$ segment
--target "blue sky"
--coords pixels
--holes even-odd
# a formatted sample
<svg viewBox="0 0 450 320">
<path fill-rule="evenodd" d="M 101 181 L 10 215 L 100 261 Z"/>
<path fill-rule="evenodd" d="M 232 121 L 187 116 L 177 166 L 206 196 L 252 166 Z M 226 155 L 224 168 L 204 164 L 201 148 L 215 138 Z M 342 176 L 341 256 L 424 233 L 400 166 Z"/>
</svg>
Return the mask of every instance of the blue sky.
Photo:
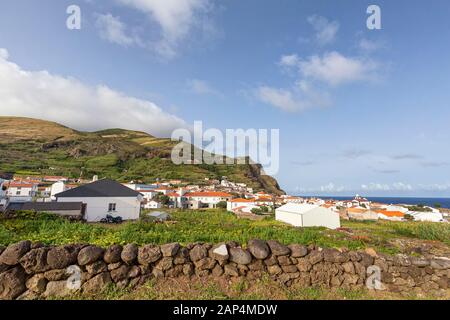
<svg viewBox="0 0 450 320">
<path fill-rule="evenodd" d="M 0 8 L 0 114 L 37 117 L 57 121 L 79 129 L 92 130 L 110 127 L 121 127 L 143 130 L 159 136 L 169 136 L 174 128 L 192 125 L 195 120 L 202 120 L 207 128 L 280 129 L 280 170 L 276 177 L 285 190 L 298 194 L 423 196 L 450 196 L 450 132 L 448 128 L 450 91 L 450 4 L 447 0 L 421 1 L 369 1 L 353 0 L 339 1 L 323 0 L 241 1 L 185 0 L 43 1 L 3 0 Z M 367 30 L 367 7 L 371 4 L 379 5 L 382 13 L 382 30 Z M 82 19 L 81 30 L 66 29 L 67 7 L 74 4 L 81 8 Z"/>
</svg>

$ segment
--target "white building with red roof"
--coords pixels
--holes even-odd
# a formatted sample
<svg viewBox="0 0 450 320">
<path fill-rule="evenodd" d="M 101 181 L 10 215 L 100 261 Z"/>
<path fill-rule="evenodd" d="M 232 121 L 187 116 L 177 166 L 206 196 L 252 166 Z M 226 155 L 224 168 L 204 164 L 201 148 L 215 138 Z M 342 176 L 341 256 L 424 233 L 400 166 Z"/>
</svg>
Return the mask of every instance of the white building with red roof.
<svg viewBox="0 0 450 320">
<path fill-rule="evenodd" d="M 188 207 L 192 209 L 199 208 L 216 208 L 217 204 L 221 202 L 227 202 L 232 199 L 232 195 L 224 192 L 216 192 L 211 191 L 207 192 L 190 192 L 183 195 L 188 200 L 189 204 Z"/>
</svg>

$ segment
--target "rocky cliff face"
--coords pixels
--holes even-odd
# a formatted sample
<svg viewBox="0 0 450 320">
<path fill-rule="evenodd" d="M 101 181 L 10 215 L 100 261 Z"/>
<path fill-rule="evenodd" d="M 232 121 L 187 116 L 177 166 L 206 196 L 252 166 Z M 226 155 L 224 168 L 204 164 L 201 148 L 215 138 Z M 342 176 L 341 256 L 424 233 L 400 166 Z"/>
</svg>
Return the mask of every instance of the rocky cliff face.
<svg viewBox="0 0 450 320">
<path fill-rule="evenodd" d="M 448 294 L 450 282 L 450 260 L 445 258 L 426 259 L 402 255 L 392 256 L 378 254 L 372 251 L 351 251 L 321 248 L 313 246 L 306 247 L 296 244 L 286 246 L 275 241 L 252 240 L 245 247 L 235 242 L 217 244 L 193 243 L 184 247 L 177 243 L 162 245 L 147 245 L 139 247 L 133 244 L 123 246 L 115 245 L 105 248 L 89 245 L 45 246 L 27 241 L 23 241 L 5 248 L 0 248 L 0 299 L 32 299 L 69 296 L 79 291 L 88 295 L 102 291 L 106 286 L 113 284 L 120 288 L 140 286 L 152 278 L 203 277 L 227 278 L 244 277 L 250 280 L 260 279 L 267 274 L 274 280 L 288 286 L 296 283 L 303 287 L 317 286 L 350 289 L 368 287 L 374 290 L 384 290 L 395 292 L 431 293 L 441 295 Z"/>
</svg>

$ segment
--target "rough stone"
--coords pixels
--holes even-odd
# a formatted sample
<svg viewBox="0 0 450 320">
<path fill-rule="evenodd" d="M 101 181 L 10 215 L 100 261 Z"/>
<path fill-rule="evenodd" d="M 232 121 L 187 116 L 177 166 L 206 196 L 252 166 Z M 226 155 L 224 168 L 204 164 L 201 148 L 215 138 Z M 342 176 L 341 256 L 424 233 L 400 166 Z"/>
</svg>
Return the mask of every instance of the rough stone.
<svg viewBox="0 0 450 320">
<path fill-rule="evenodd" d="M 223 269 L 220 265 L 216 264 L 217 265 L 213 268 L 212 273 L 212 275 L 215 277 L 219 277 L 223 275 L 224 274 L 224 270 Z"/>
<path fill-rule="evenodd" d="M 208 255 L 207 248 L 202 245 L 195 245 L 192 250 L 190 250 L 189 254 L 191 259 L 193 262 L 206 258 Z"/>
<path fill-rule="evenodd" d="M 194 267 L 192 263 L 187 263 L 183 265 L 183 274 L 187 276 L 191 276 L 194 272 Z"/>
<path fill-rule="evenodd" d="M 353 263 L 349 261 L 349 262 L 344 263 L 342 266 L 345 272 L 348 273 L 354 274 L 355 272 L 355 268 Z"/>
<path fill-rule="evenodd" d="M 200 270 L 209 270 L 213 269 L 216 265 L 217 264 L 215 259 L 208 257 L 194 262 L 195 267 Z"/>
<path fill-rule="evenodd" d="M 174 258 L 174 264 L 177 265 L 181 265 L 189 261 L 189 251 L 187 248 L 183 247 L 181 247 L 178 251 L 178 252 Z"/>
<path fill-rule="evenodd" d="M 171 244 L 166 244 L 161 246 L 161 251 L 163 256 L 166 257 L 173 257 L 177 254 L 179 249 L 180 249 L 180 244 L 178 243 L 169 243 Z"/>
<path fill-rule="evenodd" d="M 40 273 L 33 276 L 29 279 L 26 282 L 26 288 L 31 291 L 35 293 L 41 294 L 46 291 L 47 282 L 48 282 L 44 274 Z"/>
<path fill-rule="evenodd" d="M 37 300 L 40 298 L 40 294 L 36 292 L 30 291 L 32 290 L 28 290 L 26 291 L 18 297 L 15 299 L 21 301 L 26 301 Z"/>
<path fill-rule="evenodd" d="M 280 265 L 281 266 L 285 266 L 292 265 L 292 263 L 291 259 L 287 256 L 279 256 L 278 258 L 278 262 Z"/>
<path fill-rule="evenodd" d="M 129 270 L 130 272 L 130 267 L 126 265 L 121 265 L 120 267 L 116 269 L 111 271 L 110 273 L 112 280 L 116 283 L 120 281 L 124 280 L 128 278 Z"/>
<path fill-rule="evenodd" d="M 162 254 L 159 246 L 151 245 L 147 245 L 139 248 L 138 253 L 138 260 L 140 264 L 145 265 L 149 265 L 159 260 L 162 256 Z"/>
<path fill-rule="evenodd" d="M 136 266 L 132 266 L 129 271 L 128 276 L 130 278 L 135 278 L 139 276 L 140 274 L 141 276 L 141 271 L 140 267 L 139 267 L 135 265 Z"/>
<path fill-rule="evenodd" d="M 22 267 L 19 266 L 9 270 L 0 274 L 0 300 L 11 300 L 16 298 L 26 291 L 25 280 L 25 273 Z M 9 262 L 13 260 L 12 259 L 7 261 Z"/>
<path fill-rule="evenodd" d="M 289 250 L 290 248 L 292 258 L 300 258 L 305 256 L 308 254 L 308 250 L 306 246 L 304 246 L 297 244 L 288 245 Z"/>
<path fill-rule="evenodd" d="M 80 250 L 79 254 L 77 259 L 80 266 L 84 266 L 90 264 L 91 264 L 103 258 L 104 251 L 105 250 L 101 248 L 96 246 L 87 246 Z"/>
<path fill-rule="evenodd" d="M 270 254 L 270 249 L 266 242 L 261 240 L 253 239 L 255 240 L 250 240 L 248 244 L 248 249 L 253 256 L 257 259 L 263 260 L 267 258 Z"/>
<path fill-rule="evenodd" d="M 323 252 L 319 251 L 313 251 L 307 256 L 308 258 L 308 262 L 312 265 L 314 265 L 318 263 L 323 261 L 324 259 Z"/>
<path fill-rule="evenodd" d="M 30 250 L 31 242 L 29 241 L 22 241 L 15 244 L 13 244 L 9 246 L 4 250 L 0 256 L 0 264 L 5 264 L 11 266 L 13 266 L 19 264 L 19 260 Z"/>
<path fill-rule="evenodd" d="M 165 257 L 158 261 L 158 262 L 155 266 L 155 268 L 160 270 L 163 271 L 169 270 L 173 265 L 173 259 L 170 257 Z"/>
<path fill-rule="evenodd" d="M 122 251 L 121 254 L 121 260 L 130 265 L 134 263 L 138 257 L 138 246 L 134 244 L 129 244 L 125 246 L 124 246 Z"/>
<path fill-rule="evenodd" d="M 48 248 L 39 248 L 38 249 L 34 249 L 25 254 L 20 260 L 20 263 L 24 269 L 27 274 L 31 274 L 40 273 L 44 272 L 48 270 L 47 260 L 47 256 Z"/>
<path fill-rule="evenodd" d="M 63 298 L 69 296 L 75 292 L 77 292 L 75 290 L 71 289 L 67 286 L 67 281 L 52 281 L 47 283 L 47 286 L 45 292 L 43 293 L 43 297 L 47 298 L 51 297 L 58 298 Z"/>
<path fill-rule="evenodd" d="M 121 262 L 121 254 L 123 249 L 122 246 L 118 245 L 110 245 L 106 250 L 104 256 L 104 261 L 108 264 L 112 264 L 116 263 Z"/>
<path fill-rule="evenodd" d="M 431 268 L 439 270 L 450 269 L 450 259 L 448 258 L 446 258 L 442 257 L 444 258 L 440 258 L 432 259 L 430 262 L 430 266 Z"/>
<path fill-rule="evenodd" d="M 243 265 L 247 265 L 251 263 L 252 261 L 252 257 L 250 253 L 248 251 L 241 248 L 230 248 L 229 253 L 230 251 L 230 261 L 234 262 L 235 263 Z"/>
<path fill-rule="evenodd" d="M 324 249 L 323 252 L 324 260 L 327 262 L 340 263 L 344 263 L 350 260 L 349 256 L 346 254 L 339 251 L 335 249 Z"/>
<path fill-rule="evenodd" d="M 237 267 L 233 265 L 229 264 L 226 264 L 224 268 L 224 273 L 226 276 L 237 277 L 239 276 L 239 273 Z"/>
<path fill-rule="evenodd" d="M 299 271 L 297 267 L 294 265 L 284 265 L 286 266 L 281 266 L 282 270 L 286 273 L 295 273 Z"/>
<path fill-rule="evenodd" d="M 45 278 L 49 281 L 55 281 L 66 280 L 69 276 L 69 275 L 66 271 L 66 269 L 53 269 L 55 270 L 50 270 L 44 273 Z"/>
<path fill-rule="evenodd" d="M 270 275 L 278 275 L 282 273 L 283 271 L 280 266 L 276 265 L 272 265 L 267 267 L 267 270 Z"/>
<path fill-rule="evenodd" d="M 276 256 L 273 255 L 269 256 L 266 260 L 265 258 L 264 263 L 266 266 L 270 266 L 273 265 L 278 264 L 278 260 Z"/>
<path fill-rule="evenodd" d="M 108 267 L 106 263 L 104 261 L 100 260 L 88 265 L 86 265 L 86 271 L 91 274 L 96 275 L 108 271 Z"/>
<path fill-rule="evenodd" d="M 272 255 L 278 256 L 289 255 L 290 253 L 290 249 L 286 246 L 281 244 L 277 241 L 272 240 L 268 240 L 267 243 L 272 253 Z"/>
<path fill-rule="evenodd" d="M 229 253 L 226 244 L 222 244 L 212 248 L 211 255 L 211 257 L 219 261 L 227 261 L 229 258 Z"/>
<path fill-rule="evenodd" d="M 97 275 L 86 282 L 82 285 L 82 287 L 83 293 L 88 294 L 95 294 L 103 291 L 112 281 L 110 274 L 111 273 L 105 272 L 104 272 Z"/>
<path fill-rule="evenodd" d="M 297 260 L 299 261 L 298 262 L 297 267 L 301 272 L 307 272 L 311 270 L 312 268 L 312 264 L 310 263 L 308 258 L 301 258 Z"/>
<path fill-rule="evenodd" d="M 48 251 L 47 256 L 47 262 L 49 269 L 63 269 L 69 266 L 77 263 L 77 259 L 79 251 L 80 251 L 80 247 L 75 245 L 67 245 L 65 246 L 60 246 L 52 248 Z"/>
<path fill-rule="evenodd" d="M 410 260 L 412 265 L 419 267 L 426 267 L 430 265 L 430 261 L 425 259 L 415 257 L 411 257 L 411 259 Z"/>
<path fill-rule="evenodd" d="M 108 271 L 111 271 L 119 268 L 122 264 L 122 262 L 116 262 L 118 263 L 113 263 L 108 265 Z"/>
</svg>

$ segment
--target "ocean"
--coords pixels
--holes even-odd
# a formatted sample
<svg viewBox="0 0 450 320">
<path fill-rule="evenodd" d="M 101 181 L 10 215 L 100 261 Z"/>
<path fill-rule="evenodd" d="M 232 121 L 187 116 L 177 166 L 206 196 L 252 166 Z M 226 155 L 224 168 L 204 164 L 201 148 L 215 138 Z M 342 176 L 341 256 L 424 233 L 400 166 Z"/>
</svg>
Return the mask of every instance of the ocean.
<svg viewBox="0 0 450 320">
<path fill-rule="evenodd" d="M 443 208 L 450 208 L 450 198 L 426 198 L 404 197 L 366 197 L 369 201 L 387 204 L 400 204 L 415 205 L 422 204 L 426 206 L 434 207 L 438 204 Z M 337 197 L 325 196 L 317 196 L 317 198 L 325 199 L 344 200 L 351 200 L 355 197 L 343 197 L 335 196 Z M 304 198 L 309 198 L 312 196 L 308 196 Z"/>
</svg>

